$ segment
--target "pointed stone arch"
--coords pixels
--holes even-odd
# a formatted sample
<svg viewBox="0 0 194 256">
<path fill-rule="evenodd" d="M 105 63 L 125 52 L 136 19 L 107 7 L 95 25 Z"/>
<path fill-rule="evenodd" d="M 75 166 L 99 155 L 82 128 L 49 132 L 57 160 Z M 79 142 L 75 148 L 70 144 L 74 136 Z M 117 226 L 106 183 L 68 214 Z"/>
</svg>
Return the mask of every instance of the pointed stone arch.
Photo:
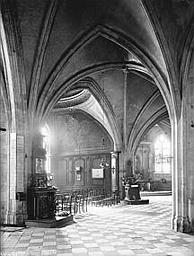
<svg viewBox="0 0 194 256">
<path fill-rule="evenodd" d="M 50 76 L 45 83 L 45 85 L 39 96 L 37 104 L 37 112 L 43 114 L 44 110 L 44 106 L 45 99 L 49 101 L 51 97 L 48 95 L 53 95 L 53 91 L 55 87 L 55 79 L 59 76 L 61 71 L 65 66 L 67 62 L 76 51 L 90 42 L 99 36 L 101 36 L 111 41 L 125 49 L 125 50 L 133 52 L 133 54 L 139 58 L 143 64 L 150 72 L 155 81 L 156 84 L 160 90 L 163 97 L 165 101 L 170 117 L 175 118 L 175 109 L 173 108 L 174 104 L 172 101 L 173 99 L 170 92 L 168 88 L 168 80 L 160 69 L 147 53 L 143 50 L 141 46 L 137 45 L 131 38 L 117 30 L 109 27 L 105 25 L 98 25 L 94 28 L 90 28 L 89 31 L 84 31 L 82 35 L 74 41 L 67 51 L 63 55 L 60 60 L 56 65 Z M 68 78 L 61 87 L 68 88 L 73 83 L 73 78 Z M 86 69 L 81 71 L 77 72 L 76 77 L 89 75 Z M 95 72 L 96 67 L 92 67 L 89 73 Z"/>
<path fill-rule="evenodd" d="M 128 137 L 127 142 L 127 150 L 129 155 L 132 150 L 134 143 L 134 142 L 136 138 L 136 132 L 134 131 L 138 130 L 138 125 L 140 121 L 141 123 L 141 118 L 146 110 L 147 109 L 149 108 L 154 101 L 158 99 L 159 96 L 160 98 L 160 92 L 158 91 L 156 91 L 148 100 L 142 108 L 139 114 L 134 122 L 132 129 Z M 145 124 L 141 125 L 142 126 Z"/>
<path fill-rule="evenodd" d="M 105 125 L 100 119 L 98 120 L 101 124 L 107 131 L 113 140 L 114 142 L 114 150 L 120 150 L 122 144 L 121 135 L 119 131 L 118 125 L 116 120 L 115 115 L 112 108 L 111 104 L 100 86 L 95 80 L 90 77 L 85 77 L 85 78 L 79 81 L 77 85 L 82 87 L 88 89 L 95 98 L 99 104 L 105 116 L 108 121 L 108 126 Z M 72 86 L 74 87 L 75 86 L 76 88 L 76 85 Z"/>
<path fill-rule="evenodd" d="M 142 3 L 144 10 L 150 21 L 150 23 L 155 34 L 165 62 L 168 72 L 169 85 L 170 93 L 171 94 L 173 107 L 178 117 L 180 114 L 180 107 L 181 109 L 180 103 L 181 97 L 179 87 L 178 70 L 176 65 L 173 60 L 171 53 L 169 49 L 168 43 L 164 34 L 163 30 L 159 21 L 156 15 L 153 7 L 149 1 L 145 0 L 143 0 Z"/>
<path fill-rule="evenodd" d="M 168 117 L 168 114 L 165 107 L 161 107 L 161 109 L 159 110 L 153 115 L 149 118 L 149 120 L 143 124 L 138 134 L 133 140 L 132 146 L 130 152 L 131 155 L 133 155 L 136 150 L 142 136 L 152 127 L 160 121 Z"/>
</svg>

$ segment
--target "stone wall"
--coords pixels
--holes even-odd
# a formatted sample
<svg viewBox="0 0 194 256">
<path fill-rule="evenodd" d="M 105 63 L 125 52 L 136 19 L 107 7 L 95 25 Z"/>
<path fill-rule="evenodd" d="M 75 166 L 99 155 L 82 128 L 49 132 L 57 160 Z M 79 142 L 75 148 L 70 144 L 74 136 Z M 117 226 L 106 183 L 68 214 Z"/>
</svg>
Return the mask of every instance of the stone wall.
<svg viewBox="0 0 194 256">
<path fill-rule="evenodd" d="M 65 191 L 83 189 L 100 188 L 109 191 L 111 190 L 111 173 L 108 167 L 104 172 L 104 179 L 92 179 L 92 168 L 100 169 L 100 162 L 105 161 L 110 165 L 110 153 L 113 149 L 113 142 L 103 128 L 92 118 L 83 112 L 65 113 L 61 111 L 51 115 L 48 124 L 51 130 L 51 171 L 54 175 L 54 184 L 58 187 L 60 191 Z M 80 177 L 77 176 L 76 167 L 81 167 Z"/>
</svg>

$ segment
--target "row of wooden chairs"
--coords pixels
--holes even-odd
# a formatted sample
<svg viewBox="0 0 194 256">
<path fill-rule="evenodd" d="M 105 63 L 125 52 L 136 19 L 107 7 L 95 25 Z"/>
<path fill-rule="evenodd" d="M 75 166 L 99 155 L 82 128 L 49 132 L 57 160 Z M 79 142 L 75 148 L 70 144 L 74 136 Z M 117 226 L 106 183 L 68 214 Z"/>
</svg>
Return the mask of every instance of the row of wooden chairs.
<svg viewBox="0 0 194 256">
<path fill-rule="evenodd" d="M 57 193 L 55 197 L 56 207 L 56 214 L 57 216 L 61 216 L 74 215 L 78 213 L 83 213 L 87 212 L 87 203 L 85 198 L 80 194 L 71 194 L 61 193 Z"/>
<path fill-rule="evenodd" d="M 119 195 L 118 192 L 116 192 L 112 194 L 107 192 L 107 193 L 103 190 L 78 190 L 74 191 L 61 193 L 56 193 L 55 199 L 56 207 L 56 215 L 59 216 L 75 215 L 76 214 L 86 213 L 88 211 L 88 207 L 89 205 L 94 206 L 108 206 L 108 207 L 119 203 L 120 201 Z"/>
<path fill-rule="evenodd" d="M 99 206 L 103 207 L 104 206 L 109 206 L 107 207 L 120 203 L 120 198 L 117 192 L 116 192 L 111 195 L 110 194 L 105 196 L 103 195 L 97 196 L 93 196 L 90 200 L 92 206 Z"/>
</svg>

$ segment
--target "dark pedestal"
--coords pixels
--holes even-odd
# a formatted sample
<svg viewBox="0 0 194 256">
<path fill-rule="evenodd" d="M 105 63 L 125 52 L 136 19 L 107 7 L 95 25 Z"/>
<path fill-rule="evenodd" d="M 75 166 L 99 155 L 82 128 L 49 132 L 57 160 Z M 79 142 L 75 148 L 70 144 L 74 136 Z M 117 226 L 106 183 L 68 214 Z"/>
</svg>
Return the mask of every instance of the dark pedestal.
<svg viewBox="0 0 194 256">
<path fill-rule="evenodd" d="M 56 189 L 55 189 L 51 187 L 41 188 L 36 187 L 32 187 L 28 189 L 27 197 L 28 215 L 28 220 L 25 221 L 25 225 L 31 227 L 40 227 L 47 228 L 58 227 L 62 227 L 68 224 L 73 221 L 73 217 L 74 216 L 70 215 L 63 217 L 55 217 L 55 211 L 56 207 L 55 202 L 55 195 Z"/>
<path fill-rule="evenodd" d="M 138 184 L 130 185 L 127 184 L 125 187 L 125 195 L 124 204 L 134 205 L 143 204 L 149 204 L 149 200 L 148 199 L 144 200 L 141 200 L 140 195 L 140 189 Z"/>
<path fill-rule="evenodd" d="M 56 189 L 50 188 L 41 188 L 34 187 L 30 188 L 29 187 L 27 194 L 27 205 L 28 215 L 28 219 L 33 220 L 52 219 L 56 218 L 55 217 L 55 195 Z"/>
<path fill-rule="evenodd" d="M 141 200 L 143 199 L 137 200 L 126 200 L 125 198 L 124 203 L 124 205 L 136 205 L 145 204 L 149 204 L 149 199 Z"/>
</svg>

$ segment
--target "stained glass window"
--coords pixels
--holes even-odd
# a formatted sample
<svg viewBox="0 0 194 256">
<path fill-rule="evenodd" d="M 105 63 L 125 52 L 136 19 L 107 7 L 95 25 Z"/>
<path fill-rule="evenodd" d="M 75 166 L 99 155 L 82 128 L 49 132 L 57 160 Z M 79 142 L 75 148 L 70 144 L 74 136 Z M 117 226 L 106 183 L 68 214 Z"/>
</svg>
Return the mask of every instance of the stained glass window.
<svg viewBox="0 0 194 256">
<path fill-rule="evenodd" d="M 155 149 L 155 172 L 162 173 L 170 173 L 171 167 L 170 147 L 170 143 L 166 136 L 162 135 L 160 135 L 156 140 L 154 147 Z"/>
</svg>

